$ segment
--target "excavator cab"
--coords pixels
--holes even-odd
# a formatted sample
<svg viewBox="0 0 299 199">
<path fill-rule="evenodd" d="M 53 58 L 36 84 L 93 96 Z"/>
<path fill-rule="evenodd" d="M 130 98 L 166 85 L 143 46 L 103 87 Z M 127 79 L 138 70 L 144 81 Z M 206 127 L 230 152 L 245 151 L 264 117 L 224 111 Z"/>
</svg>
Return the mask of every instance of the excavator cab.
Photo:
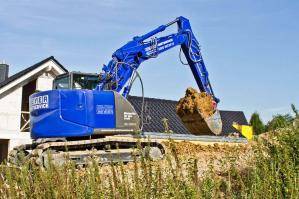
<svg viewBox="0 0 299 199">
<path fill-rule="evenodd" d="M 71 72 L 70 72 L 69 73 L 65 73 L 58 76 L 57 76 L 53 82 L 53 90 L 62 89 L 86 89 L 91 90 L 95 88 L 99 82 L 99 78 L 98 74 L 94 73 Z"/>
</svg>

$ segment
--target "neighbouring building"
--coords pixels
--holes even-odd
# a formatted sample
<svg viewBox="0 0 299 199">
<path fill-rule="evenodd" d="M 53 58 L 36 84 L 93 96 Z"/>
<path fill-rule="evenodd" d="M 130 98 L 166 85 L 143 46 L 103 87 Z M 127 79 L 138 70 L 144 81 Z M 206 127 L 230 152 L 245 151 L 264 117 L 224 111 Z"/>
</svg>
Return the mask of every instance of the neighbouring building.
<svg viewBox="0 0 299 199">
<path fill-rule="evenodd" d="M 0 162 L 7 157 L 8 151 L 17 145 L 31 142 L 29 130 L 29 95 L 33 94 L 34 92 L 52 89 L 52 83 L 54 78 L 58 75 L 68 71 L 52 56 L 34 65 L 23 70 L 9 77 L 8 74 L 9 66 L 6 64 L 0 64 Z"/>
</svg>

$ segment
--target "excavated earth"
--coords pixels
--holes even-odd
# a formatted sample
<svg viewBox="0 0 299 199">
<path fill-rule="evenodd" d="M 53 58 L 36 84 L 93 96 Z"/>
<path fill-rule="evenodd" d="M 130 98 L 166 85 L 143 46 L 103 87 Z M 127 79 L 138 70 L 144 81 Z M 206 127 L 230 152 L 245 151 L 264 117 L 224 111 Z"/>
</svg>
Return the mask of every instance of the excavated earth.
<svg viewBox="0 0 299 199">
<path fill-rule="evenodd" d="M 157 167 L 158 166 L 162 169 L 165 176 L 173 166 L 179 167 L 182 172 L 182 176 L 187 176 L 190 165 L 194 165 L 196 160 L 197 173 L 199 177 L 203 177 L 208 172 L 212 169 L 214 173 L 219 174 L 223 173 L 229 169 L 233 161 L 236 168 L 242 170 L 248 166 L 248 162 L 252 159 L 253 155 L 252 146 L 250 143 L 244 144 L 218 144 L 216 143 L 209 145 L 194 144 L 189 142 L 182 142 L 164 143 L 168 148 L 167 152 L 166 157 L 161 160 L 154 161 L 152 164 Z M 124 165 L 124 169 L 129 176 L 133 174 L 136 167 L 135 163 L 129 163 Z M 109 174 L 111 169 L 110 166 L 102 166 L 103 173 Z M 142 167 L 139 161 L 137 164 L 139 168 Z"/>
<path fill-rule="evenodd" d="M 188 115 L 195 114 L 193 113 L 200 114 L 204 118 L 210 117 L 214 112 L 215 110 L 212 104 L 213 104 L 213 97 L 204 92 L 199 93 L 196 89 L 189 87 L 191 88 L 187 88 L 186 92 L 184 97 L 180 99 L 178 103 L 176 108 L 177 114 L 181 117 Z"/>
<path fill-rule="evenodd" d="M 196 135 L 212 135 L 221 133 L 217 131 L 213 130 L 209 124 L 208 126 L 208 121 L 210 121 L 216 111 L 216 107 L 213 105 L 214 101 L 212 96 L 204 92 L 199 93 L 197 90 L 190 87 L 187 89 L 184 97 L 180 99 L 176 107 L 176 111 L 181 120 L 184 124 L 188 131 Z"/>
</svg>

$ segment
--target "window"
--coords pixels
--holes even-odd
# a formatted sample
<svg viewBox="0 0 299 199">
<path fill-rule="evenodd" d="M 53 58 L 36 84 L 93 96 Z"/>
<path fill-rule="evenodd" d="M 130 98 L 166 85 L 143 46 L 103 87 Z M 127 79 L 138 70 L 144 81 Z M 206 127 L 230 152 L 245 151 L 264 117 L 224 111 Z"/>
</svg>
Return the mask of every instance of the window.
<svg viewBox="0 0 299 199">
<path fill-rule="evenodd" d="M 78 74 L 73 74 L 73 89 L 87 89 L 91 90 L 95 88 L 99 81 L 99 80 L 98 76 L 94 75 Z"/>
<path fill-rule="evenodd" d="M 60 78 L 55 79 L 54 84 L 54 89 L 69 89 L 69 76 L 65 76 Z"/>
</svg>

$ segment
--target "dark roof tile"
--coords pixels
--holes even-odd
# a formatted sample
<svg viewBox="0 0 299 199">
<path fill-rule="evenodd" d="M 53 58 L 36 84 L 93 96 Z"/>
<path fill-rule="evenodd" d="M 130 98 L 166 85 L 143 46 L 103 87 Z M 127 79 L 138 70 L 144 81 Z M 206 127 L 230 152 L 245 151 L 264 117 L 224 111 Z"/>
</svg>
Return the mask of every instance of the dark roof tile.
<svg viewBox="0 0 299 199">
<path fill-rule="evenodd" d="M 160 99 L 153 98 L 149 98 L 145 97 L 144 100 L 144 118 L 145 122 L 143 128 L 143 132 L 164 132 L 164 129 L 162 119 L 167 117 L 170 130 L 176 133 L 181 134 L 191 134 L 185 127 L 176 113 L 176 107 L 177 101 Z M 248 125 L 248 123 L 243 112 L 241 111 L 230 111 L 220 110 L 220 114 L 222 119 L 223 124 L 222 135 L 225 135 L 236 131 L 232 126 L 232 122 L 236 122 L 242 125 Z M 128 100 L 129 100 L 134 107 L 138 114 L 140 115 L 142 102 L 142 97 L 133 96 L 129 96 Z M 150 118 L 150 120 L 147 119 Z"/>
</svg>

